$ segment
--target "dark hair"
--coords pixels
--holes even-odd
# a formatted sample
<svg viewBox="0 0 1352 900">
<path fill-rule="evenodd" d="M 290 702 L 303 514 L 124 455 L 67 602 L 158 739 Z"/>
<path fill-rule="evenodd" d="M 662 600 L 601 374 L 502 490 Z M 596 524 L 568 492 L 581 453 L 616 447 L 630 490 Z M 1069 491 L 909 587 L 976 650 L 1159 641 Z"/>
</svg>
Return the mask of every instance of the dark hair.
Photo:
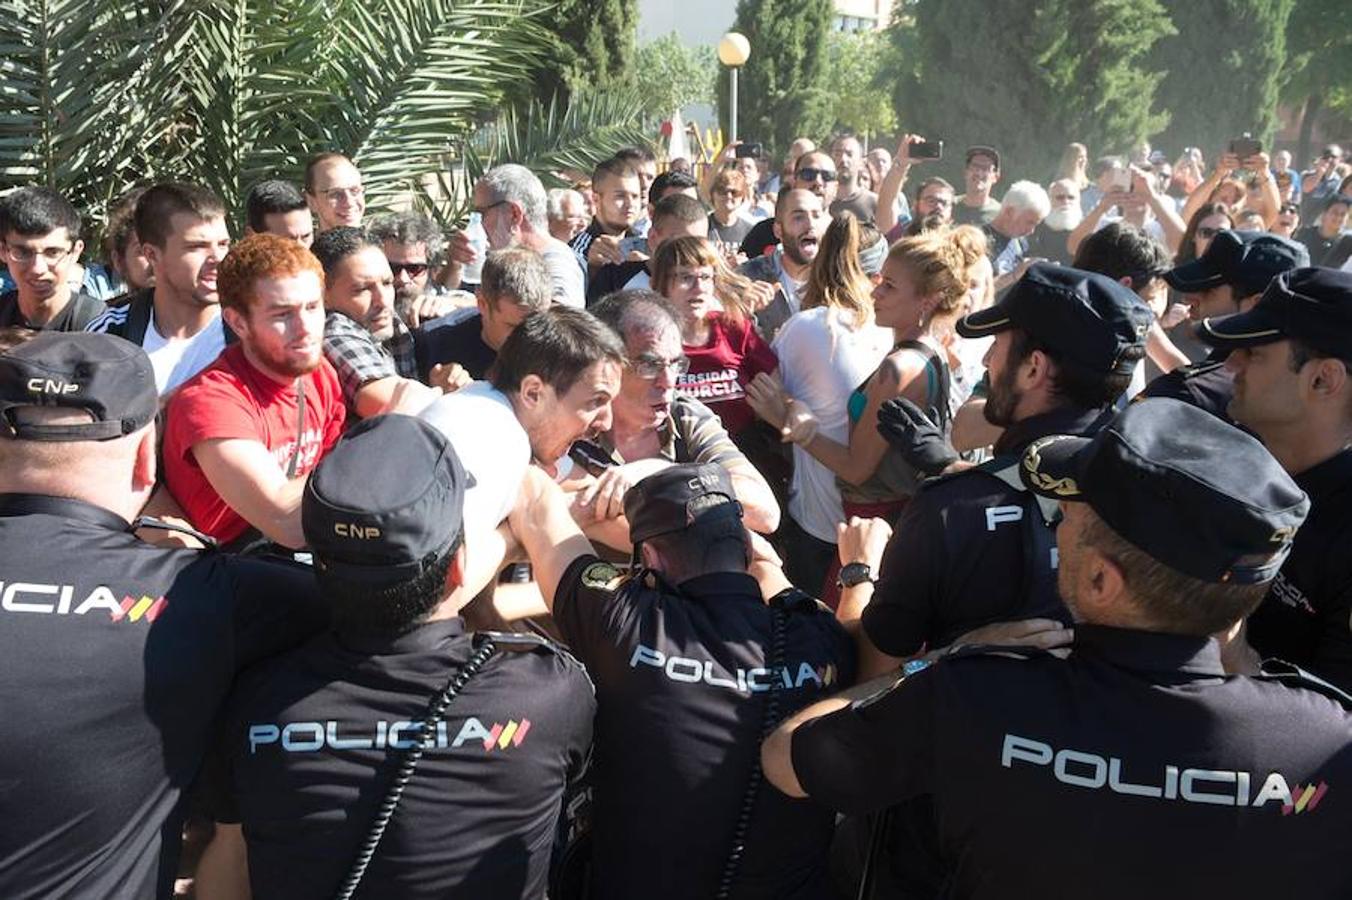
<svg viewBox="0 0 1352 900">
<path fill-rule="evenodd" d="M 586 311 L 566 306 L 556 306 L 530 315 L 514 330 L 501 347 L 490 377 L 493 387 L 506 393 L 517 390 L 526 376 L 534 374 L 561 395 L 569 391 L 583 373 L 600 361 L 608 359 L 622 364 L 624 359 L 623 347 L 613 331 Z"/>
<path fill-rule="evenodd" d="M 636 167 L 642 164 L 656 161 L 656 157 L 650 148 L 639 146 L 630 146 L 619 149 L 614 155 L 614 159 L 625 161 Z"/>
<path fill-rule="evenodd" d="M 602 161 L 594 169 L 592 175 L 592 189 L 596 190 L 602 181 L 609 178 L 638 178 L 637 169 L 627 161 L 617 157 Z"/>
<path fill-rule="evenodd" d="M 136 233 L 143 244 L 150 244 L 163 249 L 170 235 L 170 219 L 177 214 L 188 214 L 198 221 L 225 217 L 225 209 L 218 197 L 206 188 L 193 184 L 181 182 L 166 182 L 153 185 L 142 194 L 136 205 L 135 222 Z"/>
<path fill-rule="evenodd" d="M 110 264 L 115 260 L 120 260 L 125 253 L 135 231 L 134 217 L 137 204 L 147 189 L 142 185 L 128 191 L 110 205 L 108 215 L 108 220 L 104 235 L 103 246 L 104 253 Z"/>
<path fill-rule="evenodd" d="M 1212 583 L 1183 574 L 1158 561 L 1125 539 L 1089 508 L 1078 538 L 1078 545 L 1093 548 L 1110 560 L 1121 570 L 1125 584 L 1137 606 L 1148 618 L 1153 630 L 1201 637 L 1211 635 L 1226 629 L 1252 612 L 1268 591 L 1270 583 L 1246 584 Z"/>
<path fill-rule="evenodd" d="M 1035 351 L 1041 351 L 1056 364 L 1051 378 L 1051 391 L 1066 403 L 1084 409 L 1100 409 L 1115 403 L 1130 384 L 1131 374 L 1107 374 L 1090 370 L 1048 347 L 1028 332 L 1019 328 L 1013 328 L 1005 364 L 1011 372 Z M 1122 355 L 1123 361 L 1138 361 L 1144 356 L 1144 343 L 1126 349 Z"/>
<path fill-rule="evenodd" d="M 739 568 L 743 570 L 751 563 L 745 527 L 740 517 L 719 516 L 711 520 L 698 521 L 679 531 L 656 536 L 646 541 L 663 555 L 665 566 L 664 574 L 677 583 L 705 574 Z M 707 495 L 691 502 L 692 511 L 729 502 L 719 495 Z"/>
<path fill-rule="evenodd" d="M 589 312 L 606 325 L 626 344 L 631 333 L 654 330 L 667 323 L 679 333 L 681 325 L 681 316 L 672 303 L 660 294 L 648 289 L 628 289 L 608 294 L 590 308 Z"/>
<path fill-rule="evenodd" d="M 1093 177 L 1095 180 L 1108 171 L 1119 168 L 1124 167 L 1125 163 L 1122 157 L 1109 155 L 1101 157 L 1095 160 L 1092 170 Z"/>
<path fill-rule="evenodd" d="M 332 151 L 316 154 L 308 160 L 304 172 L 304 189 L 307 194 L 314 195 L 314 174 L 317 168 L 328 162 L 335 160 L 342 160 L 351 162 L 344 154 Z"/>
<path fill-rule="evenodd" d="M 1323 205 L 1322 210 L 1327 210 L 1336 205 L 1345 205 L 1352 206 L 1352 196 L 1348 196 L 1340 193 L 1335 193 L 1326 200 Z"/>
<path fill-rule="evenodd" d="M 518 246 L 488 253 L 483 264 L 478 294 L 496 310 L 499 302 L 504 299 L 535 312 L 547 309 L 552 301 L 552 285 L 549 272 L 543 256 L 528 247 Z"/>
<path fill-rule="evenodd" d="M 398 634 L 409 630 L 422 623 L 445 597 L 445 583 L 454 554 L 462 541 L 458 534 L 443 552 L 418 577 L 375 588 L 331 573 L 319 565 L 314 568 L 316 580 L 331 609 L 333 624 L 337 629 L 361 633 Z"/>
<path fill-rule="evenodd" d="M 368 247 L 380 248 L 365 229 L 360 227 L 344 226 L 322 232 L 315 236 L 310 252 L 320 261 L 326 276 L 331 275 L 335 267 L 345 259 Z"/>
<path fill-rule="evenodd" d="M 932 176 L 921 181 L 917 187 L 915 194 L 916 202 L 920 201 L 921 197 L 926 189 L 932 186 L 940 186 L 951 192 L 955 191 L 954 187 L 946 179 L 936 176 Z"/>
<path fill-rule="evenodd" d="M 683 172 L 669 170 L 656 176 L 649 188 L 649 199 L 654 203 L 663 199 L 664 192 L 671 190 L 687 190 L 691 189 L 698 190 L 698 183 L 692 176 Z"/>
<path fill-rule="evenodd" d="M 1292 372 L 1299 372 L 1310 360 L 1336 358 L 1343 363 L 1348 372 L 1352 375 L 1352 353 L 1347 357 L 1336 357 L 1319 350 L 1298 339 L 1288 338 L 1290 346 L 1290 352 L 1288 360 L 1288 366 Z"/>
<path fill-rule="evenodd" d="M 652 217 L 652 224 L 674 220 L 689 224 L 693 224 L 707 219 L 707 213 L 703 205 L 696 199 L 685 194 L 675 194 L 662 198 L 654 205 Z"/>
<path fill-rule="evenodd" d="M 1168 251 L 1161 243 L 1139 228 L 1129 223 L 1119 221 L 1110 223 L 1087 237 L 1080 245 L 1073 262 L 1075 268 L 1101 274 L 1117 280 L 1130 276 L 1132 289 L 1139 291 L 1155 278 L 1160 277 L 1171 267 Z"/>
<path fill-rule="evenodd" d="M 426 248 L 428 260 L 433 261 L 440 257 L 443 246 L 443 236 L 436 223 L 426 216 L 415 212 L 401 212 L 383 215 L 371 220 L 366 227 L 372 241 L 382 245 L 387 241 L 402 245 L 422 243 Z"/>
<path fill-rule="evenodd" d="M 1192 261 L 1197 258 L 1195 251 L 1195 236 L 1202 220 L 1216 214 L 1223 214 L 1229 219 L 1232 227 L 1234 223 L 1234 214 L 1229 205 L 1222 202 L 1207 202 L 1197 209 L 1188 223 L 1180 242 L 1178 251 L 1174 261 L 1175 267 Z"/>
<path fill-rule="evenodd" d="M 10 233 L 30 237 L 45 235 L 58 228 L 65 228 L 72 242 L 80 238 L 81 218 L 74 206 L 60 193 L 45 187 L 27 187 L 15 191 L 0 201 L 0 240 Z"/>
<path fill-rule="evenodd" d="M 290 183 L 282 180 L 267 180 L 254 185 L 249 191 L 246 197 L 246 225 L 255 232 L 267 231 L 266 215 L 270 214 L 287 213 L 308 209 L 305 199 L 297 188 Z"/>
</svg>

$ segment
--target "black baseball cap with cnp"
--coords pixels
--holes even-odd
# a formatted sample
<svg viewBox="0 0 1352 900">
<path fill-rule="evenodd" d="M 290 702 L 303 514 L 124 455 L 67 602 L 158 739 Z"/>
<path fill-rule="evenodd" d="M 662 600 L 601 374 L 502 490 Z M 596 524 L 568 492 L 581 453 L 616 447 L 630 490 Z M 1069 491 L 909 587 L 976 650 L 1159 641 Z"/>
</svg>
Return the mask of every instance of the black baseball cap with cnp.
<svg viewBox="0 0 1352 900">
<path fill-rule="evenodd" d="M 153 420 L 158 410 L 158 394 L 151 362 L 141 347 L 121 338 L 103 334 L 44 332 L 0 355 L 0 416 L 11 436 L 22 440 L 52 442 L 101 441 L 115 439 L 138 431 Z M 69 409 L 87 413 L 90 421 L 56 424 L 25 420 L 23 410 L 37 407 Z"/>
<path fill-rule="evenodd" d="M 624 507 L 636 560 L 640 543 L 653 537 L 684 530 L 696 523 L 727 517 L 742 518 L 742 507 L 736 497 L 730 476 L 724 467 L 714 463 L 674 465 L 642 479 L 625 494 Z"/>
<path fill-rule="evenodd" d="M 1197 336 L 1206 343 L 1221 348 L 1247 347 L 1293 338 L 1322 354 L 1352 362 L 1352 273 L 1323 267 L 1305 267 L 1285 273 L 1274 279 L 1255 306 L 1247 312 L 1203 321 L 1197 329 Z"/>
<path fill-rule="evenodd" d="M 1051 499 L 1088 503 L 1096 514 L 1120 536 L 1168 568 L 1208 583 L 1263 583 L 1276 576 L 1309 509 L 1309 499 L 1259 441 L 1207 412 L 1172 398 L 1151 398 L 1130 405 L 1093 437 L 1053 436 L 1034 441 L 1024 453 L 1020 474 L 1030 490 Z"/>
<path fill-rule="evenodd" d="M 1215 235 L 1205 253 L 1200 257 L 1166 272 L 1163 277 L 1172 288 L 1183 293 L 1194 293 L 1228 284 L 1233 285 L 1237 299 L 1262 293 L 1276 275 L 1309 264 L 1309 254 L 1304 245 L 1277 235 L 1259 232 L 1223 230 Z"/>
<path fill-rule="evenodd" d="M 317 570 L 369 584 L 392 584 L 413 579 L 437 563 L 461 533 L 464 493 L 473 484 L 446 436 L 423 420 L 395 413 L 363 420 L 343 436 L 309 476 L 302 499 L 302 527 Z"/>
<path fill-rule="evenodd" d="M 995 305 L 963 317 L 956 325 L 959 335 L 970 338 L 982 337 L 1018 327 L 1060 356 L 1092 372 L 1106 374 L 1130 374 L 1142 354 L 1128 352 L 1142 347 L 1154 316 L 1144 302 L 1131 289 L 1106 276 L 1069 267 L 1035 262 Z"/>
</svg>

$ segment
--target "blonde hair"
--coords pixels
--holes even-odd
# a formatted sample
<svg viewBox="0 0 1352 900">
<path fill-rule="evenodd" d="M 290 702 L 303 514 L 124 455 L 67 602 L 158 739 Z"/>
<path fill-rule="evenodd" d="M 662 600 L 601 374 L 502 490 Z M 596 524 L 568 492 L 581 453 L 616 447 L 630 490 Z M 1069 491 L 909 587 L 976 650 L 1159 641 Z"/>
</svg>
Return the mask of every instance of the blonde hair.
<svg viewBox="0 0 1352 900">
<path fill-rule="evenodd" d="M 806 310 L 822 306 L 847 312 L 853 316 L 855 328 L 859 328 L 873 320 L 873 310 L 871 294 L 872 285 L 859 264 L 859 254 L 861 235 L 859 222 L 848 212 L 832 220 L 822 239 L 817 256 L 813 262 L 800 309 Z"/>
<path fill-rule="evenodd" d="M 1056 180 L 1066 179 L 1072 181 L 1078 188 L 1083 189 L 1088 186 L 1089 182 L 1087 175 L 1088 161 L 1088 153 L 1087 148 L 1083 143 L 1073 142 L 1066 147 L 1061 156 L 1056 175 Z M 1086 165 L 1084 169 L 1077 172 L 1075 163 L 1080 154 L 1084 154 Z"/>
<path fill-rule="evenodd" d="M 713 268 L 715 294 L 723 307 L 725 316 L 739 326 L 750 319 L 752 307 L 747 295 L 752 281 L 728 267 L 721 256 L 706 239 L 696 236 L 685 236 L 664 242 L 657 252 L 652 265 L 651 285 L 655 291 L 665 296 L 678 268 Z"/>
<path fill-rule="evenodd" d="M 913 278 L 917 292 L 922 296 L 938 295 L 939 300 L 931 314 L 932 319 L 952 318 L 961 312 L 969 287 L 969 271 L 985 253 L 985 237 L 971 225 L 923 232 L 917 235 L 903 238 L 894 244 L 888 254 L 888 260 L 904 266 Z"/>
</svg>

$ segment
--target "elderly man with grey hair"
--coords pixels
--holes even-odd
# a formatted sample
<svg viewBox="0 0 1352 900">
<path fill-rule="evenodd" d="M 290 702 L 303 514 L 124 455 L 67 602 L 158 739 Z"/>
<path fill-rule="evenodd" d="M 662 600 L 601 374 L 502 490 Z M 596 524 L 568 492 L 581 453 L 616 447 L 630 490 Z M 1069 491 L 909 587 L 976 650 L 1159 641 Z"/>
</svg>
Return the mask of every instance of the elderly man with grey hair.
<svg viewBox="0 0 1352 900">
<path fill-rule="evenodd" d="M 543 257 L 549 272 L 554 302 L 582 308 L 585 303 L 584 275 L 571 248 L 550 235 L 547 216 L 547 194 L 539 178 L 526 167 L 515 164 L 505 164 L 492 168 L 477 181 L 473 193 L 474 210 L 480 214 L 490 250 L 499 250 L 519 246 L 533 250 Z M 455 263 L 467 263 L 475 260 L 475 252 L 465 234 L 460 232 L 451 237 L 450 252 Z"/>
<path fill-rule="evenodd" d="M 415 212 L 402 212 L 380 216 L 369 223 L 368 232 L 372 240 L 381 247 L 394 277 L 396 311 L 402 319 L 413 327 L 417 327 L 421 320 L 420 311 L 423 299 L 427 294 L 438 292 L 430 276 L 431 267 L 439 263 L 443 248 L 444 240 L 439 228 L 430 218 Z"/>
<path fill-rule="evenodd" d="M 1001 290 L 1006 283 L 1012 283 L 1020 277 L 1025 269 L 1029 246 L 1028 238 L 1051 210 L 1050 197 L 1041 185 L 1030 181 L 1019 181 L 1011 185 L 1001 202 L 999 211 L 989 223 L 980 227 L 987 237 L 988 247 L 996 277 L 996 290 Z"/>
<path fill-rule="evenodd" d="M 586 228 L 589 222 L 586 201 L 578 191 L 568 188 L 549 189 L 547 213 L 550 234 L 557 239 L 566 243 Z"/>
</svg>

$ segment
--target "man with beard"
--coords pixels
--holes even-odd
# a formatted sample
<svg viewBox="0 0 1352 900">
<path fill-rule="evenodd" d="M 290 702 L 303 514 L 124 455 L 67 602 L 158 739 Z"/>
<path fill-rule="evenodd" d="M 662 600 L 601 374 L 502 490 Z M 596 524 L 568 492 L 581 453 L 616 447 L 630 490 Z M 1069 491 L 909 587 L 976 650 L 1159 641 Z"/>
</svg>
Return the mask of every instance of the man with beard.
<svg viewBox="0 0 1352 900">
<path fill-rule="evenodd" d="M 381 247 L 394 279 L 394 310 L 409 328 L 417 329 L 422 322 L 423 307 L 429 292 L 430 272 L 433 261 L 441 257 L 444 243 L 440 230 L 428 217 L 414 212 L 403 212 L 384 215 L 372 220 L 367 228 L 371 240 Z"/>
<path fill-rule="evenodd" d="M 1052 183 L 1049 190 L 1050 210 L 1038 228 L 1028 237 L 1028 258 L 1040 258 L 1066 265 L 1070 265 L 1073 257 L 1068 248 L 1067 238 L 1084 217 L 1080 205 L 1080 189 L 1072 179 L 1061 179 Z"/>
<path fill-rule="evenodd" d="M 862 675 L 878 675 L 925 649 L 942 648 L 981 626 L 1007 622 L 970 639 L 996 642 L 1040 632 L 1057 632 L 1069 618 L 1055 591 L 1054 510 L 1038 505 L 1011 473 L 1028 444 L 1045 435 L 1059 433 L 1088 434 L 1095 430 L 1103 414 L 1125 390 L 1143 350 L 1153 313 L 1130 288 L 1102 275 L 1036 262 L 998 304 L 964 317 L 956 329 L 968 339 L 995 335 L 986 359 L 991 390 L 983 413 L 988 421 L 1004 428 L 991 462 L 929 481 L 905 508 L 881 562 L 876 585 L 867 579 L 842 592 L 841 607 L 863 608 Z M 841 560 L 867 564 L 871 572 L 878 559 Z"/>
<path fill-rule="evenodd" d="M 324 336 L 324 356 L 338 374 L 349 415 L 365 419 L 386 412 L 416 413 L 439 396 L 441 392 L 416 380 L 418 375 L 413 335 L 395 311 L 395 280 L 381 246 L 361 228 L 340 227 L 320 234 L 311 249 L 325 272 L 324 304 L 326 309 Z"/>
<path fill-rule="evenodd" d="M 991 192 L 1000 178 L 1000 154 L 993 148 L 985 146 L 974 146 L 967 149 L 964 172 L 966 193 L 958 197 L 953 212 L 953 220 L 956 224 L 987 225 L 1000 211 L 1001 205 L 991 197 Z"/>
<path fill-rule="evenodd" d="M 343 226 L 356 227 L 361 225 L 365 207 L 365 196 L 361 173 L 347 157 L 339 153 L 329 152 L 317 155 L 307 163 L 304 179 L 304 190 L 306 201 L 319 222 L 319 232 Z"/>
<path fill-rule="evenodd" d="M 233 335 L 229 335 L 220 314 L 218 267 L 230 248 L 231 239 L 225 220 L 224 206 L 214 194 L 198 185 L 172 182 L 153 185 L 137 200 L 134 218 L 139 244 L 154 276 L 153 286 L 128 294 L 89 323 L 86 331 L 112 334 L 142 346 L 150 358 L 155 374 L 156 386 L 162 398 L 214 361 Z"/>
<path fill-rule="evenodd" d="M 830 156 L 820 151 L 809 151 L 800 156 L 795 166 L 791 186 L 794 190 L 806 190 L 816 195 L 819 199 L 824 212 L 830 208 L 837 195 L 837 175 L 834 162 Z M 782 239 L 775 231 L 775 219 L 768 218 L 757 223 L 748 233 L 741 245 L 740 252 L 752 260 L 767 254 Z M 781 191 L 777 197 L 783 198 L 785 191 Z"/>
<path fill-rule="evenodd" d="M 219 266 L 221 315 L 240 340 L 223 351 L 218 360 L 181 387 L 168 405 L 163 460 L 166 485 L 194 527 L 227 545 L 241 547 L 261 537 L 291 549 L 304 546 L 299 507 L 307 475 L 339 437 L 346 419 L 342 391 L 335 369 L 322 357 L 324 276 L 319 260 L 292 240 L 269 234 L 256 234 L 235 245 Z"/>
<path fill-rule="evenodd" d="M 878 195 L 859 184 L 859 177 L 865 170 L 862 148 L 858 139 L 852 135 L 845 134 L 838 137 L 832 144 L 831 153 L 837 172 L 837 197 L 829 206 L 829 212 L 833 218 L 848 210 L 862 223 L 873 223 L 877 215 Z"/>
<path fill-rule="evenodd" d="M 822 197 L 811 190 L 795 189 L 781 193 L 776 204 L 776 215 L 771 222 L 774 233 L 780 244 L 771 254 L 750 259 L 738 268 L 739 273 L 753 280 L 773 284 L 779 288 L 773 300 L 756 315 L 757 329 L 768 343 L 788 318 L 800 310 L 800 295 L 806 285 L 821 239 L 830 223 Z"/>
</svg>

